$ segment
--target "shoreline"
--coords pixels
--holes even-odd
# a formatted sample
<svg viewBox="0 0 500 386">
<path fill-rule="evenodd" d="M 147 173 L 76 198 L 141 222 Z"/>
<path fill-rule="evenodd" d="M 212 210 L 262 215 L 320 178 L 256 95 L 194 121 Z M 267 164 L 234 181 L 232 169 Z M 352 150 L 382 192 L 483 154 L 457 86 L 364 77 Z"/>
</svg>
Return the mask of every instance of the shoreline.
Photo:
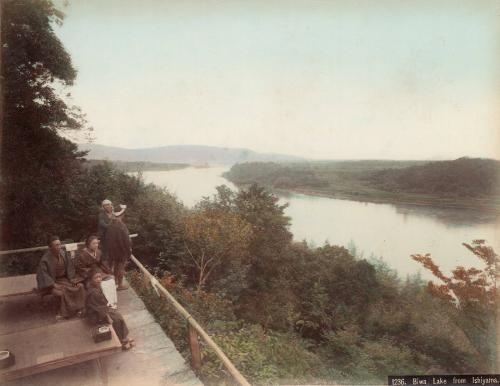
<svg viewBox="0 0 500 386">
<path fill-rule="evenodd" d="M 440 208 L 472 209 L 484 211 L 492 211 L 500 213 L 500 207 L 496 207 L 492 205 L 478 205 L 456 202 L 452 202 L 454 199 L 440 198 L 430 198 L 427 200 L 423 199 L 420 201 L 403 199 L 378 197 L 374 198 L 361 195 L 353 195 L 338 193 L 334 193 L 330 194 L 322 192 L 317 192 L 312 190 L 302 189 L 293 189 L 288 192 L 314 196 L 330 198 L 343 199 L 352 201 L 376 203 L 399 204 L 421 206 L 426 206 Z M 436 200 L 445 200 L 441 201 L 436 202 Z"/>
<path fill-rule="evenodd" d="M 477 199 L 488 201 L 486 202 L 473 202 L 461 199 L 458 202 L 452 198 L 424 196 L 412 198 L 401 196 L 397 196 L 391 193 L 380 191 L 381 195 L 361 193 L 353 194 L 342 192 L 327 192 L 304 188 L 276 188 L 269 186 L 258 184 L 269 190 L 285 196 L 289 194 L 300 194 L 308 196 L 328 198 L 367 203 L 401 205 L 435 208 L 440 209 L 455 209 L 476 210 L 485 213 L 500 215 L 500 202 L 494 204 L 493 200 L 483 199 Z M 203 169 L 221 166 L 219 165 L 203 165 L 181 164 L 180 167 L 168 169 L 160 169 L 140 170 L 144 172 L 149 171 L 171 171 L 180 170 L 188 168 Z M 226 180 L 239 188 L 248 188 L 253 183 L 236 183 L 226 176 L 220 175 Z M 132 171 L 133 174 L 139 171 Z"/>
<path fill-rule="evenodd" d="M 456 209 L 478 210 L 479 211 L 500 214 L 500 204 L 488 203 L 490 204 L 479 203 L 455 202 L 449 198 L 435 198 L 431 197 L 412 200 L 407 198 L 387 197 L 376 197 L 364 194 L 354 194 L 316 191 L 311 189 L 299 188 L 293 188 L 289 189 L 277 188 L 262 185 L 274 192 L 285 194 L 300 194 L 310 196 L 337 199 L 360 202 L 380 204 L 405 205 L 413 206 L 438 208 L 447 209 L 451 208 Z M 240 184 L 230 180 L 226 176 L 225 178 L 239 188 L 249 187 L 252 184 Z"/>
</svg>

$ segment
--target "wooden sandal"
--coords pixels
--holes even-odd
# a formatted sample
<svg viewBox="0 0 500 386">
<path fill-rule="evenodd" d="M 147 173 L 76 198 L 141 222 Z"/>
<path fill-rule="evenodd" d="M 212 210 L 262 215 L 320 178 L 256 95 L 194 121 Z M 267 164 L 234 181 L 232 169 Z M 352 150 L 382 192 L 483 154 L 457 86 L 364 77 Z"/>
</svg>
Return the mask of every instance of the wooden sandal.
<svg viewBox="0 0 500 386">
<path fill-rule="evenodd" d="M 134 347 L 135 347 L 135 341 L 132 339 L 128 339 L 128 340 L 122 343 L 122 349 L 123 351 L 127 351 Z"/>
</svg>

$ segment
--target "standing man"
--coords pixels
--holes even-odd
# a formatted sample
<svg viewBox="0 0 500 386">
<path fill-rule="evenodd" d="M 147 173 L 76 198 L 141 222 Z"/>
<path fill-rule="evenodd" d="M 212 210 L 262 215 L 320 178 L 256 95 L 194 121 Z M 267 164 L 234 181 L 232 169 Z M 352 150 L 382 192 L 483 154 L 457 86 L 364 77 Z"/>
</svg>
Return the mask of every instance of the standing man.
<svg viewBox="0 0 500 386">
<path fill-rule="evenodd" d="M 114 212 L 112 220 L 106 231 L 106 242 L 109 258 L 117 284 L 117 290 L 124 290 L 128 289 L 128 286 L 123 284 L 123 280 L 125 271 L 125 266 L 132 253 L 131 244 L 128 228 L 126 226 L 123 221 L 126 207 L 125 205 L 120 205 L 121 209 L 119 212 Z"/>
<path fill-rule="evenodd" d="M 100 241 L 100 246 L 102 254 L 102 258 L 106 263 L 109 258 L 107 252 L 106 237 L 106 233 L 109 226 L 112 220 L 113 214 L 113 207 L 112 202 L 108 199 L 102 200 L 102 206 L 99 212 L 98 221 L 98 233 Z"/>
</svg>

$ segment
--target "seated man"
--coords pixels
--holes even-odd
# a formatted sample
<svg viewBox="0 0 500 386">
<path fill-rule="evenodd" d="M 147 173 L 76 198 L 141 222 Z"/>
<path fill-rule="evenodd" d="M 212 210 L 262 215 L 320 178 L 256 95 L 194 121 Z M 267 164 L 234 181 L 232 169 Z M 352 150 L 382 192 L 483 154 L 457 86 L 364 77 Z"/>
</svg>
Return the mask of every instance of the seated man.
<svg viewBox="0 0 500 386">
<path fill-rule="evenodd" d="M 38 289 L 46 291 L 60 298 L 60 311 L 56 318 L 68 318 L 83 312 L 85 305 L 85 290 L 83 284 L 79 283 L 76 278 L 75 271 L 72 259 L 68 257 L 61 248 L 61 242 L 58 236 L 53 236 L 49 238 L 48 245 L 49 249 L 42 257 L 37 270 L 37 279 Z"/>
</svg>

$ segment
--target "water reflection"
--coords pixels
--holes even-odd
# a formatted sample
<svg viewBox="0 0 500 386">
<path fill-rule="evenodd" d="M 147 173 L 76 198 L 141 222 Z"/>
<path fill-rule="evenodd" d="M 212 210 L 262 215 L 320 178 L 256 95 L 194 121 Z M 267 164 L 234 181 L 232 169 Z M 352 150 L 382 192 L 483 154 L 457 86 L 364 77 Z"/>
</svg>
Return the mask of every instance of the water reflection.
<svg viewBox="0 0 500 386">
<path fill-rule="evenodd" d="M 448 208 L 439 208 L 421 205 L 405 205 L 395 204 L 398 213 L 402 215 L 411 214 L 409 215 L 431 217 L 446 224 L 456 226 L 467 226 L 471 224 L 480 224 L 497 222 L 499 219 L 496 213 L 483 210 Z"/>
<path fill-rule="evenodd" d="M 297 240 L 305 239 L 319 245 L 325 242 L 346 246 L 353 240 L 357 248 L 366 258 L 371 255 L 380 256 L 401 274 L 405 275 L 417 272 L 420 266 L 410 258 L 410 254 L 423 253 L 430 253 L 447 273 L 457 265 L 478 265 L 477 259 L 460 244 L 480 238 L 486 239 L 496 250 L 500 250 L 499 227 L 497 222 L 473 224 L 459 223 L 446 223 L 441 216 L 439 220 L 434 216 L 425 215 L 425 212 L 407 211 L 402 212 L 396 206 L 389 204 L 376 204 L 301 195 L 292 195 L 284 200 L 290 203 L 286 213 L 292 217 L 292 231 Z"/>
</svg>

